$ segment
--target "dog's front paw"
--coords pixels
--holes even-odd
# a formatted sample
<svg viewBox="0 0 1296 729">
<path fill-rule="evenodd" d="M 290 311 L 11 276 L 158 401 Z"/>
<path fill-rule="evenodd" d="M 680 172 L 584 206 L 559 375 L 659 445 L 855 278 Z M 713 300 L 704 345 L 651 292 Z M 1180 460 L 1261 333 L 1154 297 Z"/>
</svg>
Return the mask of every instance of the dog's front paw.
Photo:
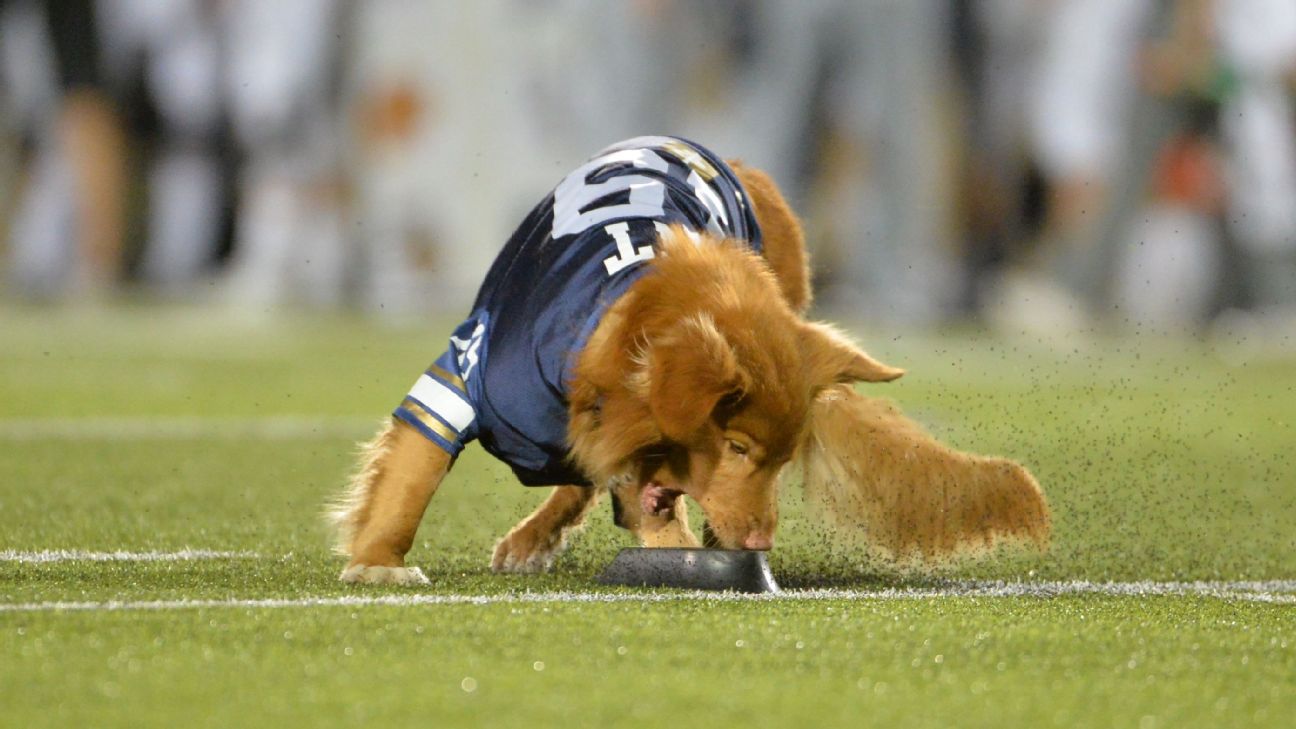
<svg viewBox="0 0 1296 729">
<path fill-rule="evenodd" d="M 348 566 L 340 575 L 339 579 L 344 582 L 355 584 L 420 585 L 431 583 L 419 567 L 374 566 L 358 564 Z"/>
<path fill-rule="evenodd" d="M 497 544 L 492 558 L 491 567 L 494 572 L 529 574 L 545 572 L 551 567 L 559 552 L 558 545 L 552 540 L 536 534 L 530 529 L 514 529 Z"/>
</svg>

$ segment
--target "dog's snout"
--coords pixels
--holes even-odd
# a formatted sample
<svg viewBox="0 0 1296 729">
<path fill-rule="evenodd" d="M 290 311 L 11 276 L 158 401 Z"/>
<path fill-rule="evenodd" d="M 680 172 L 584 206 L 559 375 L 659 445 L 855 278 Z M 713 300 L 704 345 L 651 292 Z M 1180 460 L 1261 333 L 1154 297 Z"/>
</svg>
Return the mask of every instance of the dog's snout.
<svg viewBox="0 0 1296 729">
<path fill-rule="evenodd" d="M 743 548 L 750 550 L 767 551 L 773 548 L 773 538 L 771 535 L 754 532 L 747 535 L 742 544 Z"/>
</svg>

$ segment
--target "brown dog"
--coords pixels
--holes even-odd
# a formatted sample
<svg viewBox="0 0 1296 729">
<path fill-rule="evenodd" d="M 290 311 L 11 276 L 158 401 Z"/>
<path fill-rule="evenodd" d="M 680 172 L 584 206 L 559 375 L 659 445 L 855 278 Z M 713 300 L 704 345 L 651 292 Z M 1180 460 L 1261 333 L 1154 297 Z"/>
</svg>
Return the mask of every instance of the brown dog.
<svg viewBox="0 0 1296 729">
<path fill-rule="evenodd" d="M 339 550 L 351 557 L 341 579 L 356 582 L 424 582 L 423 573 L 403 564 L 423 512 L 461 447 L 455 434 L 472 433 L 531 485 L 555 485 L 548 499 L 497 544 L 491 566 L 498 571 L 536 572 L 547 568 L 604 490 L 612 492 L 617 521 L 645 546 L 698 546 L 680 499 L 689 496 L 703 509 L 708 546 L 769 550 L 775 537 L 778 475 L 798 451 L 810 454 L 811 493 L 840 502 L 840 519 L 879 529 L 878 509 L 840 497 L 852 487 L 887 511 L 889 492 L 924 488 L 941 463 L 940 480 L 974 481 L 964 495 L 980 494 L 997 474 L 971 457 L 932 447 L 907 483 L 904 465 L 887 462 L 884 478 L 870 478 L 870 443 L 911 437 L 903 420 L 885 424 L 900 435 L 875 439 L 862 420 L 871 402 L 855 396 L 848 383 L 890 381 L 903 372 L 874 360 L 830 327 L 801 318 L 811 301 L 808 269 L 800 225 L 772 181 L 758 170 L 720 162 L 698 146 L 669 138 L 640 138 L 610 148 L 564 180 L 538 211 L 552 205 L 553 215 L 534 213 L 516 235 L 545 233 L 544 246 L 593 233 L 610 281 L 634 262 L 640 271 L 611 297 L 605 295 L 587 336 L 577 340 L 560 383 L 566 433 L 556 460 L 535 462 L 523 446 L 509 450 L 514 427 L 475 432 L 510 382 L 490 377 L 510 366 L 509 338 L 470 318 L 448 354 L 429 370 L 391 422 L 366 449 L 364 463 L 332 515 L 340 533 Z M 882 532 L 884 546 L 899 555 L 935 557 L 992 534 L 1046 536 L 1048 515 L 1038 488 L 1021 467 L 1008 463 L 1001 476 L 1016 485 L 989 499 L 970 498 L 968 514 L 956 521 L 914 516 L 914 509 L 944 509 L 948 500 L 910 505 L 898 519 L 914 524 Z M 621 217 L 599 216 L 600 205 L 617 213 L 629 211 L 637 196 L 652 223 L 633 241 Z M 489 277 L 516 276 L 529 248 L 512 240 Z M 549 284 L 503 286 L 503 303 Z M 639 188 L 665 185 L 668 198 Z"/>
</svg>

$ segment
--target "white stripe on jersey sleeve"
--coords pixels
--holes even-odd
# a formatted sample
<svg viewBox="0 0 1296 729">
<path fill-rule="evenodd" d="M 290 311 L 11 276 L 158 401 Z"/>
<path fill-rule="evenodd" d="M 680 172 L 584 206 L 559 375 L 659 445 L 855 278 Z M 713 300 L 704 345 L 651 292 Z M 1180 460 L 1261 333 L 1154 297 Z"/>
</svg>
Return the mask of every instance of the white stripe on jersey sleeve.
<svg viewBox="0 0 1296 729">
<path fill-rule="evenodd" d="M 453 427 L 461 433 L 471 425 L 475 418 L 475 412 L 469 403 L 458 393 L 430 377 L 424 373 L 410 390 L 409 395 L 443 418 Z"/>
</svg>

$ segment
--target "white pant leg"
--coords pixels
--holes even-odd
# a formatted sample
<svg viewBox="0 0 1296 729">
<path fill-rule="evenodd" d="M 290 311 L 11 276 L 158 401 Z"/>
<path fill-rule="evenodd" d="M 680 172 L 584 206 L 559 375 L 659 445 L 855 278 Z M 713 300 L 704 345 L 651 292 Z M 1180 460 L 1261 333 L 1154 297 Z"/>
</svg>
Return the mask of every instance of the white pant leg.
<svg viewBox="0 0 1296 729">
<path fill-rule="evenodd" d="M 212 259 L 221 221 L 220 203 L 222 184 L 219 162 L 205 150 L 175 149 L 165 151 L 155 160 L 148 174 L 149 194 L 148 238 L 141 262 L 143 274 L 148 281 L 172 288 L 192 283 Z"/>
<path fill-rule="evenodd" d="M 70 270 L 74 262 L 77 220 L 73 174 L 70 166 L 53 144 L 37 152 L 31 165 L 26 186 L 12 222 L 9 241 L 10 273 L 15 284 L 24 294 L 39 298 L 58 296 L 71 283 Z"/>
</svg>

